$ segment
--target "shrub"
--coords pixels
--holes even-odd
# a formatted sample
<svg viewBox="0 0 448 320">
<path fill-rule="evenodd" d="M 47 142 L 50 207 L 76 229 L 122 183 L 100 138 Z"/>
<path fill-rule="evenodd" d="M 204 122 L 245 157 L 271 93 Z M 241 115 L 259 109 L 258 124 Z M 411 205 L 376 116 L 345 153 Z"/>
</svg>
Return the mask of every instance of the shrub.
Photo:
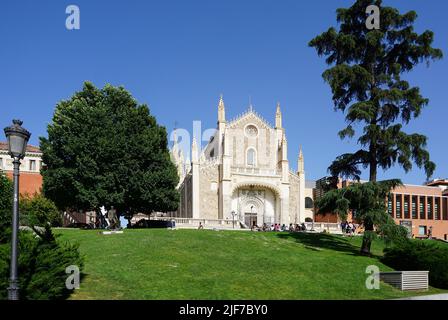
<svg viewBox="0 0 448 320">
<path fill-rule="evenodd" d="M 448 264 L 448 246 L 432 242 L 419 240 L 415 240 L 411 241 L 403 241 L 392 247 L 384 249 L 384 257 L 382 258 L 382 262 L 396 270 L 405 271 L 418 270 L 420 271 L 429 270 L 429 282 L 431 286 L 446 289 L 448 289 L 448 274 L 446 267 Z"/>
<path fill-rule="evenodd" d="M 65 283 L 68 276 L 65 271 L 69 265 L 77 265 L 81 271 L 83 266 L 83 260 L 79 253 L 77 246 L 58 242 L 54 237 L 48 225 L 45 231 L 40 237 L 28 231 L 21 231 L 19 237 L 19 264 L 18 273 L 19 277 L 20 299 L 29 300 L 65 299 L 72 292 L 66 288 Z M 6 299 L 9 282 L 10 244 L 4 244 L 0 246 L 0 299 Z"/>
<path fill-rule="evenodd" d="M 21 198 L 20 205 L 20 213 L 21 225 L 34 226 L 44 226 L 48 224 L 54 227 L 62 226 L 62 216 L 53 201 L 52 201 L 40 194 L 36 194 L 33 196 L 25 196 Z"/>
<path fill-rule="evenodd" d="M 13 187 L 12 183 L 4 174 L 0 172 L 0 243 L 6 243 L 10 237 L 10 230 L 12 210 L 12 203 Z"/>
</svg>

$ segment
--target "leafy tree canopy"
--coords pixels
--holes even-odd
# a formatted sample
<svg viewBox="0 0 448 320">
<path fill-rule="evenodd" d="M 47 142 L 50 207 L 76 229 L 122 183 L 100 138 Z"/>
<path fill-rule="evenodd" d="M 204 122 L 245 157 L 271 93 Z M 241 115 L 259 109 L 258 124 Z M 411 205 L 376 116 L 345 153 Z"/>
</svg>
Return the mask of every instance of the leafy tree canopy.
<svg viewBox="0 0 448 320">
<path fill-rule="evenodd" d="M 124 88 L 107 85 L 102 89 L 96 88 L 92 83 L 86 82 L 82 91 L 76 93 L 68 100 L 62 101 L 56 106 L 52 123 L 48 125 L 48 138 L 40 138 L 40 144 L 46 166 L 42 171 L 44 181 L 43 188 L 44 194 L 55 202 L 60 209 L 68 208 L 78 210 L 98 210 L 103 205 L 107 208 L 114 206 L 119 213 L 131 216 L 137 212 L 165 211 L 176 210 L 178 203 L 178 194 L 175 188 L 178 182 L 177 172 L 171 161 L 167 147 L 167 136 L 166 129 L 158 124 L 146 105 L 139 105 L 133 97 Z"/>
<path fill-rule="evenodd" d="M 429 100 L 422 96 L 418 87 L 414 87 L 401 77 L 420 63 L 442 58 L 442 50 L 431 47 L 435 36 L 430 29 L 418 34 L 413 26 L 418 14 L 412 11 L 402 14 L 395 8 L 382 6 L 382 0 L 358 0 L 349 8 L 341 8 L 337 10 L 337 21 L 340 25 L 339 30 L 333 27 L 310 41 L 309 46 L 315 48 L 319 56 L 325 56 L 327 64 L 332 66 L 323 73 L 323 78 L 331 87 L 335 109 L 344 112 L 347 126 L 338 133 L 342 139 L 355 137 L 357 126 L 363 129 L 357 141 L 363 147 L 353 153 L 347 153 L 338 157 L 328 168 L 332 175 L 360 179 L 361 168 L 370 168 L 370 181 L 377 181 L 377 168 L 388 169 L 397 162 L 406 172 L 412 169 L 413 162 L 419 167 L 424 169 L 429 178 L 436 169 L 426 149 L 427 138 L 419 133 L 408 134 L 403 131 L 403 126 L 419 116 Z M 366 28 L 366 8 L 373 4 L 380 8 L 380 30 Z"/>
</svg>

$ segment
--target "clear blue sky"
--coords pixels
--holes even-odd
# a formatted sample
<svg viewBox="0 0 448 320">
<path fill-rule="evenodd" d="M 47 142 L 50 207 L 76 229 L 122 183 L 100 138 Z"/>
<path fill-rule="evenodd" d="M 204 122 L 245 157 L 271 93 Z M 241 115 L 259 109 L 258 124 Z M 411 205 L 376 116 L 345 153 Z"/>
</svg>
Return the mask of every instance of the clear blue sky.
<svg viewBox="0 0 448 320">
<path fill-rule="evenodd" d="M 125 0 L 19 1 L 2 2 L 0 8 L 0 127 L 8 126 L 12 118 L 21 118 L 32 133 L 31 144 L 38 144 L 38 137 L 46 134 L 46 125 L 51 120 L 55 104 L 82 87 L 83 81 L 88 80 L 101 87 L 105 84 L 122 85 L 132 93 L 140 103 L 147 103 L 159 122 L 171 130 L 177 120 L 177 126 L 192 130 L 192 120 L 202 120 L 203 128 L 215 127 L 219 94 L 224 93 L 227 117 L 231 118 L 247 108 L 249 94 L 256 110 L 273 124 L 276 102 L 280 100 L 288 139 L 290 164 L 295 168 L 299 145 L 303 146 L 307 179 L 316 179 L 325 175 L 328 166 L 338 154 L 355 150 L 355 141 L 347 142 L 338 140 L 337 133 L 344 125 L 342 114 L 333 112 L 330 90 L 320 77 L 326 65 L 307 44 L 314 36 L 335 25 L 335 8 L 349 6 L 353 1 L 341 0 L 286 1 L 242 0 L 147 1 Z M 447 58 L 428 67 L 423 65 L 407 76 L 411 83 L 420 87 L 424 96 L 430 99 L 430 103 L 419 119 L 407 127 L 408 132 L 421 132 L 429 137 L 428 148 L 437 167 L 434 177 L 448 177 L 447 155 L 448 91 L 446 76 L 448 69 L 448 2 L 444 0 L 419 0 L 411 1 L 385 0 L 383 4 L 394 6 L 403 12 L 414 8 L 419 16 L 416 26 L 418 32 L 431 28 L 435 33 L 435 47 L 442 48 Z M 421 184 L 425 179 L 424 172 L 416 168 L 407 174 L 397 167 L 385 173 L 380 174 L 380 178 L 397 177 L 408 183 Z M 65 27 L 65 8 L 70 4 L 78 5 L 81 12 L 81 29 L 69 31 Z"/>
</svg>

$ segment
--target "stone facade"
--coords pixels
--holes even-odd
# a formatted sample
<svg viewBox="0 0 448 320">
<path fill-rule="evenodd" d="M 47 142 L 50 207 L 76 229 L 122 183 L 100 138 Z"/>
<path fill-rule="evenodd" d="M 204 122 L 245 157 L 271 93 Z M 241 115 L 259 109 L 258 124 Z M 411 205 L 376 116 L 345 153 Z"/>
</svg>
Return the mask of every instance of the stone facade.
<svg viewBox="0 0 448 320">
<path fill-rule="evenodd" d="M 221 96 L 218 106 L 218 115 L 217 128 L 207 144 L 202 150 L 193 137 L 191 152 L 191 160 L 185 160 L 183 154 L 178 145 L 176 135 L 174 135 L 174 144 L 171 151 L 172 161 L 176 164 L 180 178 L 179 189 L 181 196 L 179 208 L 175 215 L 179 217 L 203 219 L 239 220 L 244 227 L 266 223 L 278 223 L 287 225 L 304 222 L 306 217 L 312 218 L 313 212 L 305 209 L 305 194 L 313 195 L 312 189 L 306 192 L 305 183 L 304 158 L 301 150 L 297 159 L 298 168 L 297 172 L 290 171 L 286 134 L 282 124 L 281 105 L 277 105 L 275 116 L 275 126 L 271 125 L 253 110 L 252 106 L 244 113 L 232 121 L 226 121 L 224 102 Z"/>
</svg>

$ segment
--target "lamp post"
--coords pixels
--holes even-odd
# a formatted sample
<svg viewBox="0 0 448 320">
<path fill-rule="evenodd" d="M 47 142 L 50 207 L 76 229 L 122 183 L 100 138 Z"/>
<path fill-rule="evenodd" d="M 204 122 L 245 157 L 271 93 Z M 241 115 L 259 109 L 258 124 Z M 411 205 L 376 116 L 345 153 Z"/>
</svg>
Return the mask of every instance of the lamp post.
<svg viewBox="0 0 448 320">
<path fill-rule="evenodd" d="M 10 274 L 10 283 L 8 289 L 8 300 L 19 300 L 18 273 L 18 240 L 19 218 L 19 180 L 20 160 L 24 158 L 28 141 L 31 135 L 26 129 L 21 126 L 23 122 L 19 120 L 13 120 L 13 125 L 4 129 L 5 134 L 7 139 L 9 155 L 13 158 L 13 167 L 14 165 L 13 178 L 14 191 L 13 198 L 13 208 L 12 231 L 11 251 Z"/>
</svg>

